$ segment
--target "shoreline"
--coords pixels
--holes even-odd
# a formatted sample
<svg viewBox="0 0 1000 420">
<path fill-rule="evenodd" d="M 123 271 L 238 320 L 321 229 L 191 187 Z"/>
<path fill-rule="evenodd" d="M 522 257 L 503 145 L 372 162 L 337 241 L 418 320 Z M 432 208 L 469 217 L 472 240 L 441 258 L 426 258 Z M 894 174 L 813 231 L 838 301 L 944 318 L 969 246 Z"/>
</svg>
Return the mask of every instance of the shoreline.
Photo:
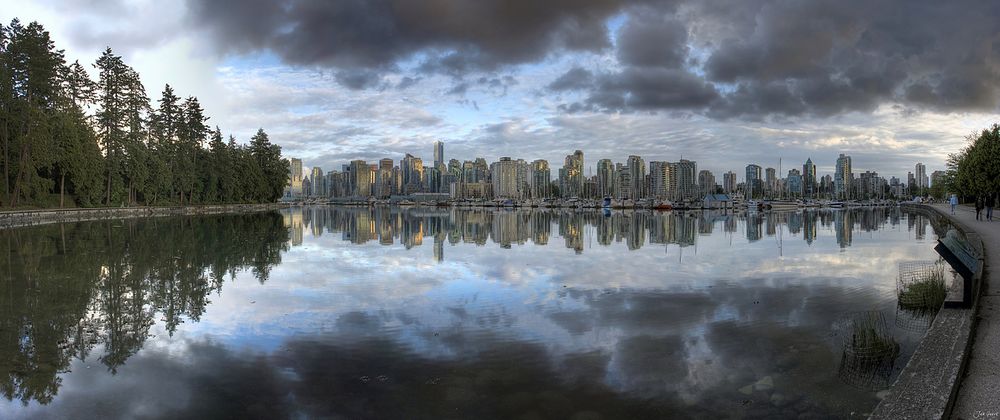
<svg viewBox="0 0 1000 420">
<path fill-rule="evenodd" d="M 141 218 L 150 217 L 160 217 L 180 215 L 204 215 L 234 213 L 248 213 L 272 210 L 290 207 L 287 203 L 264 203 L 262 204 L 235 204 L 143 207 L 47 209 L 0 211 L 0 229 L 7 229 L 40 225 L 58 223 Z"/>
<path fill-rule="evenodd" d="M 973 342 L 976 335 L 979 300 L 986 282 L 986 265 L 981 263 L 975 276 L 971 307 L 965 308 L 943 306 L 938 312 L 932 324 L 896 380 L 888 389 L 888 393 L 871 412 L 870 419 L 926 418 L 947 418 L 953 415 L 960 395 L 960 388 L 967 373 L 970 359 L 974 349 Z M 903 206 L 902 208 L 923 213 L 937 222 L 945 222 L 964 235 L 969 244 L 978 250 L 982 256 L 986 256 L 985 242 L 979 233 L 941 208 L 933 205 L 916 204 Z"/>
</svg>

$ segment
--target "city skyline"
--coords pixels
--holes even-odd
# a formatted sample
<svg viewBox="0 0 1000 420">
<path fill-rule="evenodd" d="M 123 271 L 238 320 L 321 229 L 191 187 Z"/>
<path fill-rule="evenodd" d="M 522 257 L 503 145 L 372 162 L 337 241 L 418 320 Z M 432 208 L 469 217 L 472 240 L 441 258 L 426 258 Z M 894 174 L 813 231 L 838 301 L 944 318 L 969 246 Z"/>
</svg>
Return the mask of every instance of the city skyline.
<svg viewBox="0 0 1000 420">
<path fill-rule="evenodd" d="M 821 3 L 801 6 L 767 1 L 724 8 L 687 0 L 661 4 L 636 1 L 586 2 L 570 9 L 556 4 L 511 3 L 511 13 L 502 19 L 491 18 L 499 5 L 485 0 L 459 14 L 460 2 L 441 2 L 434 19 L 409 8 L 374 9 L 365 1 L 337 7 L 317 5 L 311 15 L 330 22 L 382 22 L 391 33 L 389 39 L 354 25 L 333 25 L 328 33 L 304 20 L 309 1 L 269 1 L 261 22 L 228 11 L 242 7 L 222 1 L 134 2 L 15 2 L 0 9 L 0 20 L 41 21 L 71 62 L 92 63 L 104 48 L 111 47 L 142 74 L 148 90 L 156 92 L 169 81 L 181 96 L 199 94 L 211 123 L 245 140 L 262 125 L 285 153 L 326 169 L 356 159 L 397 158 L 438 140 L 448 143 L 454 156 L 500 158 L 499 149 L 558 164 L 568 150 L 586 150 L 592 162 L 606 158 L 619 161 L 634 153 L 649 161 L 689 159 L 718 175 L 751 162 L 777 169 L 777 157 L 792 163 L 814 157 L 819 173 L 833 173 L 833 161 L 816 157 L 850 153 L 857 168 L 904 175 L 917 160 L 936 170 L 965 144 L 965 136 L 994 122 L 1000 89 L 989 71 L 995 58 L 965 59 L 998 31 L 992 12 L 945 2 L 910 8 L 911 3 L 845 4 L 835 13 L 823 13 Z M 283 38 L 281 28 L 296 28 Z M 419 153 L 430 162 L 432 153 Z M 905 18 L 908 25 L 891 24 Z"/>
<path fill-rule="evenodd" d="M 905 176 L 882 174 L 877 170 L 855 170 L 850 155 L 839 153 L 832 173 L 819 172 L 811 156 L 798 169 L 793 162 L 787 172 L 779 159 L 779 168 L 746 163 L 741 180 L 732 169 L 718 178 L 713 171 L 698 168 L 698 162 L 684 159 L 675 162 L 647 161 L 638 155 L 630 155 L 623 163 L 601 158 L 594 165 L 597 171 L 588 171 L 584 151 L 578 150 L 565 156 L 563 166 L 556 170 L 544 159 L 530 160 L 518 157 L 504 156 L 493 162 L 479 156 L 472 161 L 446 157 L 444 141 L 433 141 L 433 164 L 424 165 L 421 157 L 406 153 L 397 166 L 391 158 L 381 158 L 375 164 L 359 159 L 327 171 L 315 166 L 307 177 L 301 159 L 291 158 L 285 197 L 367 197 L 386 198 L 417 193 L 448 194 L 452 199 L 475 198 L 481 199 L 504 198 L 514 199 L 572 197 L 589 198 L 610 197 L 626 199 L 697 200 L 708 194 L 720 193 L 775 198 L 788 197 L 850 199 L 893 197 L 902 198 L 926 193 L 933 180 L 945 171 L 934 171 L 928 176 L 926 164 L 918 161 Z"/>
</svg>

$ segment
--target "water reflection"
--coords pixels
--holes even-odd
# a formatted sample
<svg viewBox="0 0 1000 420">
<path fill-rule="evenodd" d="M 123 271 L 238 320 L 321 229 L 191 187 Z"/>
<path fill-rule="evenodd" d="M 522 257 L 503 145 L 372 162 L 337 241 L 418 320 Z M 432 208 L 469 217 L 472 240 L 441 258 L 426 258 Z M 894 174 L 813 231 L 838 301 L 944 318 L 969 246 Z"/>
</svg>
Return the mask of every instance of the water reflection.
<svg viewBox="0 0 1000 420">
<path fill-rule="evenodd" d="M 54 225 L 0 232 L 8 257 L 0 264 L 0 365 L 8 374 L 0 385 L 10 404 L 0 403 L 0 417 L 205 418 L 341 417 L 346 418 L 634 418 L 845 417 L 871 409 L 877 401 L 873 392 L 842 383 L 843 339 L 835 326 L 845 313 L 874 310 L 894 314 L 897 262 L 932 257 L 931 246 L 914 237 L 928 235 L 926 219 L 894 209 L 813 210 L 750 215 L 707 212 L 628 212 L 306 207 L 256 215 L 158 219 Z M 889 324 L 900 347 L 894 367 L 904 365 L 922 333 L 898 326 L 898 320 Z M 877 377 L 889 379 L 899 372 L 891 366 Z"/>
<path fill-rule="evenodd" d="M 695 245 L 699 236 L 710 236 L 720 227 L 725 233 L 737 233 L 740 229 L 750 243 L 777 236 L 791 240 L 799 236 L 809 245 L 816 241 L 818 229 L 834 231 L 836 243 L 842 248 L 850 247 L 855 234 L 874 232 L 889 226 L 899 226 L 902 213 L 900 209 L 887 207 L 835 210 L 811 209 L 787 212 L 747 213 L 716 212 L 572 211 L 525 209 L 510 210 L 386 207 L 306 207 L 284 211 L 285 223 L 292 228 L 292 246 L 302 245 L 303 230 L 309 230 L 314 237 L 325 233 L 340 234 L 343 240 L 359 245 L 374 241 L 382 245 L 403 244 L 407 249 L 422 245 L 425 239 L 434 243 L 434 259 L 443 260 L 443 245 L 446 241 L 452 245 L 463 243 L 482 245 L 493 242 L 505 248 L 530 242 L 539 245 L 547 245 L 554 226 L 565 247 L 579 254 L 584 252 L 587 233 L 591 232 L 598 245 L 605 246 L 624 242 L 628 250 L 637 250 L 648 245 L 675 245 L 686 247 Z M 929 220 L 920 214 L 905 218 L 908 230 L 915 232 L 915 240 L 925 239 Z"/>
<path fill-rule="evenodd" d="M 0 260 L 0 370 L 0 391 L 9 400 L 51 402 L 59 390 L 61 380 L 58 374 L 67 372 L 73 358 L 88 359 L 95 348 L 101 349 L 97 359 L 113 374 L 142 347 L 157 317 L 171 335 L 185 319 L 198 321 L 206 306 L 210 294 L 221 292 L 224 277 L 248 268 L 261 283 L 267 280 L 270 267 L 280 262 L 281 252 L 287 248 L 288 232 L 278 214 L 258 214 L 253 216 L 204 218 L 181 218 L 113 221 L 44 226 L 27 229 L 0 230 L 0 248 L 6 257 Z"/>
</svg>

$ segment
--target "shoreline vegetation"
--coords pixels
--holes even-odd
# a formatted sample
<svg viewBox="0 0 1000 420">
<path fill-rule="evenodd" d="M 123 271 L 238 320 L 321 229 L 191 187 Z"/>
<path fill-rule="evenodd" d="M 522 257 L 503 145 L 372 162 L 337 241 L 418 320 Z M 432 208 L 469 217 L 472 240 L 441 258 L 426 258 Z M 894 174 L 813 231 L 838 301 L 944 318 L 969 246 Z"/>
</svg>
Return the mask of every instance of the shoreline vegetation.
<svg viewBox="0 0 1000 420">
<path fill-rule="evenodd" d="M 138 73 L 108 47 L 92 66 L 96 81 L 81 62 L 67 63 L 63 51 L 57 48 L 44 27 L 36 22 L 24 24 L 16 18 L 7 25 L 0 23 L 0 179 L 0 209 L 90 207 L 116 208 L 140 205 L 169 205 L 216 204 L 236 202 L 270 203 L 282 196 L 290 163 L 281 157 L 281 147 L 272 143 L 261 127 L 245 146 L 230 134 L 226 142 L 218 125 L 212 130 L 197 97 L 180 98 L 167 83 L 154 108 Z"/>
</svg>

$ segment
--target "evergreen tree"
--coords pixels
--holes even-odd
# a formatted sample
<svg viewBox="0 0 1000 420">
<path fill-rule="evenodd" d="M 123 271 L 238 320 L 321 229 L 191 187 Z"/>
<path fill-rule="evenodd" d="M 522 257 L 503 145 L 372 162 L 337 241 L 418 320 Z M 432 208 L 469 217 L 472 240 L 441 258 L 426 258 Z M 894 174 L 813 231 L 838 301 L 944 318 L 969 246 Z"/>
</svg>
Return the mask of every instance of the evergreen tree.
<svg viewBox="0 0 1000 420">
<path fill-rule="evenodd" d="M 166 84 L 154 112 L 138 73 L 108 47 L 94 63 L 98 78 L 95 83 L 79 61 L 68 65 L 43 26 L 35 22 L 25 25 L 15 18 L 9 25 L 0 25 L 0 160 L 3 184 L 0 206 L 47 205 L 50 195 L 58 196 L 58 206 L 65 206 L 67 198 L 82 206 L 138 204 L 150 205 L 176 201 L 182 204 L 228 202 L 273 201 L 280 196 L 286 180 L 288 163 L 281 158 L 279 147 L 271 143 L 261 128 L 247 146 L 240 146 L 232 136 L 224 143 L 220 127 L 210 132 L 204 110 L 195 96 L 183 100 Z"/>
</svg>

